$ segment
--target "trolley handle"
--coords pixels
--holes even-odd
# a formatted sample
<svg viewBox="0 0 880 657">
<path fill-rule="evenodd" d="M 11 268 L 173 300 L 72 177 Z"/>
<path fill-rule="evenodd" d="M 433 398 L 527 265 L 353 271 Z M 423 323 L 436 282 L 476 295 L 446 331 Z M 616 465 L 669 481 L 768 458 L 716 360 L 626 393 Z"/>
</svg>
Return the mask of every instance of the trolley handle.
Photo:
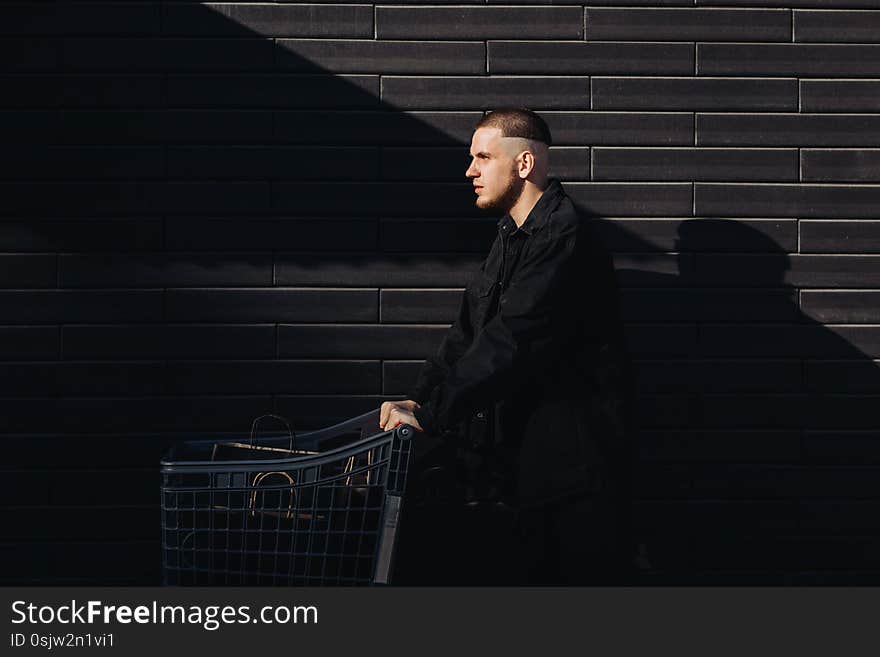
<svg viewBox="0 0 880 657">
<path fill-rule="evenodd" d="M 280 421 L 286 427 L 289 437 L 289 451 L 294 451 L 296 439 L 294 432 L 285 418 L 279 415 L 273 414 L 264 414 L 254 419 L 251 428 L 249 441 L 249 445 L 253 446 L 256 437 L 258 433 L 258 425 L 260 421 L 266 418 L 272 418 Z"/>
<path fill-rule="evenodd" d="M 359 433 L 361 438 L 369 437 L 383 432 L 379 429 L 380 408 L 376 409 L 329 427 L 299 434 L 299 439 L 318 446 L 323 442 L 345 434 L 355 432 Z"/>
</svg>

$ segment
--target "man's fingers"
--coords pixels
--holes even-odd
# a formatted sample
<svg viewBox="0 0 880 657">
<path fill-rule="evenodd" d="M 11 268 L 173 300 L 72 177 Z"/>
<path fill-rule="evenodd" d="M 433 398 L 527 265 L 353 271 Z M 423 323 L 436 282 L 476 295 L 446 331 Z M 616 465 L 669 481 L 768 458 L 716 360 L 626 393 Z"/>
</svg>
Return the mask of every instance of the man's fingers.
<svg viewBox="0 0 880 657">
<path fill-rule="evenodd" d="M 391 406 L 390 402 L 383 402 L 380 408 L 380 415 L 379 426 L 383 428 L 387 422 L 389 414 L 390 414 Z"/>
</svg>

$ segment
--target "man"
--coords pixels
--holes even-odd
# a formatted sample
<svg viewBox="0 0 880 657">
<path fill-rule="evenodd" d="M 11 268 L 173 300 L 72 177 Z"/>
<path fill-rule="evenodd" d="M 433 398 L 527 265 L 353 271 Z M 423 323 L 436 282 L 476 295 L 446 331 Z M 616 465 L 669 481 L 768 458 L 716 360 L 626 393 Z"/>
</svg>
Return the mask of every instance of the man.
<svg viewBox="0 0 880 657">
<path fill-rule="evenodd" d="M 515 529 L 503 542 L 510 550 L 493 543 L 504 582 L 514 584 L 612 583 L 630 557 L 626 510 L 629 497 L 627 409 L 628 375 L 613 265 L 588 223 L 580 218 L 558 181 L 548 179 L 550 132 L 545 122 L 531 110 L 515 109 L 491 112 L 478 123 L 472 139 L 467 177 L 473 181 L 477 207 L 502 214 L 496 239 L 485 261 L 466 287 L 458 315 L 437 353 L 425 363 L 409 400 L 382 403 L 379 426 L 386 430 L 404 422 L 425 433 L 415 437 L 414 448 L 431 436 L 466 447 L 472 476 L 469 487 L 471 502 L 488 500 L 517 510 Z M 460 537 L 466 543 L 465 562 L 472 556 L 473 537 Z M 424 476 L 425 465 L 423 457 L 413 476 Z"/>
</svg>

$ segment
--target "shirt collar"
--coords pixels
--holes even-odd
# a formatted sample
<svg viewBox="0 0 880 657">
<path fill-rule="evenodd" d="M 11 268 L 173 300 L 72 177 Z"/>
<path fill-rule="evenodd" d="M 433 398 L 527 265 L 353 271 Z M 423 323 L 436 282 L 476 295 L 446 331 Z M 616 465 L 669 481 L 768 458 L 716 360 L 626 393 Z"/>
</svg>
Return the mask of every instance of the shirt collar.
<svg viewBox="0 0 880 657">
<path fill-rule="evenodd" d="M 550 179 L 547 187 L 521 226 L 517 228 L 516 223 L 509 214 L 505 214 L 497 223 L 499 231 L 503 229 L 510 234 L 518 230 L 529 236 L 543 225 L 550 214 L 557 206 L 559 201 L 564 194 L 562 187 L 557 179 Z"/>
</svg>

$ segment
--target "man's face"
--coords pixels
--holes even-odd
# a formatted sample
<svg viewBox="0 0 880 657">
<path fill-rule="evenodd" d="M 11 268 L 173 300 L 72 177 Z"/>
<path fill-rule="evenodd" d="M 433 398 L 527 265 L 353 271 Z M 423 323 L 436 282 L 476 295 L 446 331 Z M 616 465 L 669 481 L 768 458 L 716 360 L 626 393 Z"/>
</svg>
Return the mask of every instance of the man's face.
<svg viewBox="0 0 880 657">
<path fill-rule="evenodd" d="M 477 197 L 476 204 L 480 209 L 496 209 L 506 213 L 515 204 L 521 193 L 525 181 L 517 175 L 516 156 L 512 155 L 509 146 L 505 145 L 501 129 L 484 127 L 476 130 L 473 136 L 470 149 L 471 163 L 466 172 L 466 176 L 472 180 Z"/>
</svg>

